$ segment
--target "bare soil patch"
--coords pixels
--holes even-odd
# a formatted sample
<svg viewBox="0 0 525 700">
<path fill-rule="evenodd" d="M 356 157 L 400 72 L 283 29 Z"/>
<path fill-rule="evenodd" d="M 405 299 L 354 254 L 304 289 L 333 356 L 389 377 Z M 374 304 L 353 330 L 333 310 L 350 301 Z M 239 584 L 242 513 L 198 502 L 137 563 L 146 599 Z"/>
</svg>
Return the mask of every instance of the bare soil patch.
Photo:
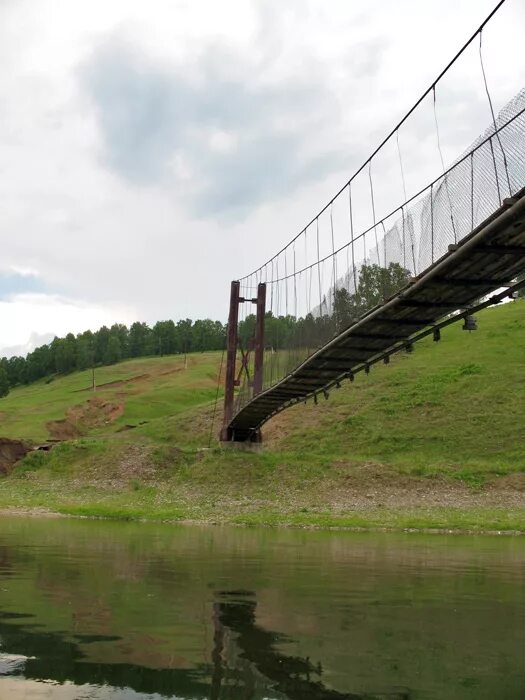
<svg viewBox="0 0 525 700">
<path fill-rule="evenodd" d="M 12 507 L 0 509 L 0 517 L 21 517 L 25 518 L 29 517 L 56 518 L 64 518 L 69 516 L 60 513 L 51 511 L 45 508 L 36 506 L 34 507 Z"/>
<path fill-rule="evenodd" d="M 0 474 L 9 474 L 16 463 L 24 457 L 32 449 L 28 444 L 18 440 L 13 440 L 6 438 L 0 438 Z"/>
<path fill-rule="evenodd" d="M 69 421 L 67 418 L 55 421 L 49 421 L 46 423 L 46 427 L 52 439 L 62 441 L 77 438 L 82 434 L 77 426 Z"/>
<path fill-rule="evenodd" d="M 178 373 L 184 370 L 184 367 L 179 367 L 165 371 L 159 373 L 159 376 L 164 376 L 176 373 Z"/>
<path fill-rule="evenodd" d="M 133 481 L 138 485 L 156 485 L 158 480 L 162 477 L 163 468 L 153 458 L 151 447 L 139 444 L 132 444 L 127 446 L 119 454 L 114 456 L 109 463 L 105 460 L 92 466 L 88 474 L 84 474 L 83 479 L 88 478 L 89 483 L 98 487 L 103 486 L 118 490 L 125 488 Z"/>
<path fill-rule="evenodd" d="M 93 397 L 86 402 L 72 407 L 67 410 L 65 418 L 60 420 L 47 422 L 46 426 L 52 438 L 60 440 L 64 440 L 73 439 L 86 433 L 90 429 L 114 422 L 114 421 L 124 414 L 124 404 L 122 401 L 118 402 L 111 402 L 106 400 L 101 397 Z"/>
<path fill-rule="evenodd" d="M 525 491 L 517 485 L 523 482 L 520 474 L 504 477 L 482 487 L 475 489 L 459 480 L 452 480 L 444 476 L 428 478 L 400 474 L 394 468 L 373 462 L 358 462 L 349 460 L 336 462 L 332 470 L 321 480 L 315 480 L 315 486 L 305 485 L 305 489 L 293 489 L 288 499 L 292 506 L 292 510 L 298 510 L 305 504 L 309 510 L 330 511 L 336 513 L 345 513 L 351 511 L 363 511 L 379 508 L 412 510 L 424 508 L 457 508 L 498 507 L 525 508 Z M 279 483 L 286 484 L 286 468 L 278 477 Z"/>
<path fill-rule="evenodd" d="M 392 509 L 449 508 L 464 509 L 482 507 L 494 507 L 521 508 L 525 507 L 525 500 L 523 492 L 518 491 L 509 485 L 497 489 L 489 487 L 474 489 L 458 481 L 452 481 L 441 478 L 424 479 L 404 476 L 389 477 L 385 475 L 366 479 L 360 484 L 357 480 L 349 479 L 345 483 L 337 485 L 331 492 L 324 491 L 318 500 L 325 503 L 332 511 L 365 510 L 371 508 L 383 507 Z"/>
<path fill-rule="evenodd" d="M 510 474 L 505 476 L 499 477 L 490 484 L 490 488 L 497 491 L 508 490 L 513 490 L 525 493 L 525 473 L 521 472 L 521 473 Z"/>
</svg>

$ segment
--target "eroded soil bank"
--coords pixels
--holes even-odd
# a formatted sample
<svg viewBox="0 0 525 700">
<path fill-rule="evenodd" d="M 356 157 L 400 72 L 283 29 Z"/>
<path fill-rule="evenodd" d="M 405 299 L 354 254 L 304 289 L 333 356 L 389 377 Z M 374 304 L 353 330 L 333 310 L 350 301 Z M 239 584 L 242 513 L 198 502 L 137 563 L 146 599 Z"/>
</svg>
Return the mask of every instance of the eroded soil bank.
<svg viewBox="0 0 525 700">
<path fill-rule="evenodd" d="M 0 475 L 6 475 L 10 474 L 15 465 L 19 460 L 23 459 L 32 448 L 29 444 L 23 441 L 0 437 Z"/>
<path fill-rule="evenodd" d="M 81 404 L 72 406 L 67 411 L 64 419 L 49 421 L 45 425 L 52 438 L 56 440 L 71 440 L 86 434 L 92 429 L 112 423 L 124 414 L 124 401 L 113 402 L 101 397 L 94 397 Z"/>
</svg>

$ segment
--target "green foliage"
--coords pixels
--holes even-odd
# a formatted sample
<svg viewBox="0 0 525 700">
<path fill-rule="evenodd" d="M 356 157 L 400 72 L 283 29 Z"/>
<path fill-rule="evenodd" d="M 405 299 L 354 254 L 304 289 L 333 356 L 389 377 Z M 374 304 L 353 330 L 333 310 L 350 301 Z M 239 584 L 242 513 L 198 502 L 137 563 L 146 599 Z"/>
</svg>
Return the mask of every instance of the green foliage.
<svg viewBox="0 0 525 700">
<path fill-rule="evenodd" d="M 91 331 L 87 331 L 78 335 L 76 341 L 76 370 L 83 370 L 93 366 L 94 364 L 94 335 Z"/>
<path fill-rule="evenodd" d="M 111 365 L 126 359 L 156 355 L 160 356 L 194 352 L 204 352 L 224 349 L 226 328 L 220 321 L 182 319 L 175 324 L 172 320 L 159 321 L 151 328 L 145 323 L 135 322 L 128 328 L 122 324 L 115 324 L 110 328 L 103 326 L 96 332 L 86 331 L 76 336 L 70 333 L 64 338 L 56 338 L 49 344 L 37 348 L 25 357 L 0 358 L 0 367 L 6 374 L 9 387 L 27 384 L 56 373 L 62 375 L 96 366 Z M 266 313 L 266 347 L 274 349 L 315 348 L 325 343 L 371 308 L 406 284 L 409 273 L 399 265 L 391 263 L 386 270 L 377 265 L 361 266 L 358 287 L 352 295 L 344 288 L 335 289 L 333 304 L 324 299 L 316 311 L 298 319 L 290 315 L 275 315 L 270 312 Z M 247 348 L 255 329 L 255 315 L 251 314 L 239 324 L 239 336 L 242 347 Z"/>
<path fill-rule="evenodd" d="M 108 340 L 107 346 L 105 351 L 103 360 L 106 365 L 114 364 L 122 359 L 122 349 L 120 339 L 117 333 L 110 333 Z"/>
<path fill-rule="evenodd" d="M 110 404 L 124 404 L 125 413 L 113 422 L 106 422 L 103 418 L 95 424 L 85 423 L 81 417 L 76 425 L 90 434 L 112 434 L 131 425 L 146 430 L 152 421 L 159 421 L 215 399 L 221 358 L 221 352 L 191 353 L 185 362 L 182 355 L 158 356 L 128 360 L 111 365 L 97 367 L 94 371 L 97 390 L 94 397 Z M 6 398 L 2 399 L 0 436 L 42 441 L 50 438 L 46 423 L 66 418 L 67 411 L 73 407 L 86 407 L 86 402 L 92 398 L 92 369 L 55 376 L 51 383 L 46 379 L 32 384 L 14 387 Z"/>
<path fill-rule="evenodd" d="M 51 343 L 37 348 L 25 357 L 0 358 L 0 388 L 3 374 L 7 377 L 7 388 L 29 384 L 40 379 L 106 365 L 111 365 L 129 358 L 170 355 L 196 351 L 203 352 L 223 349 L 225 342 L 225 327 L 221 322 L 208 319 L 193 321 L 185 318 L 176 324 L 171 320 L 158 322 L 151 328 L 145 323 L 134 322 L 129 329 L 124 324 L 115 324 L 110 328 L 103 326 L 96 332 L 86 331 L 76 336 L 70 333 L 64 338 L 55 338 Z"/>
<path fill-rule="evenodd" d="M 386 269 L 374 264 L 362 267 L 360 273 L 358 286 L 356 294 L 356 304 L 363 312 L 381 303 L 392 296 L 408 282 L 410 277 L 410 272 L 397 263 L 390 263 Z"/>
<path fill-rule="evenodd" d="M 4 397 L 8 395 L 10 390 L 9 383 L 7 372 L 4 367 L 0 367 L 0 398 Z"/>
<path fill-rule="evenodd" d="M 216 441 L 220 418 L 218 414 L 212 429 L 212 449 L 208 449 L 221 352 L 190 354 L 186 366 L 181 356 L 140 358 L 97 369 L 97 396 L 111 402 L 124 401 L 124 414 L 114 422 L 93 427 L 85 439 L 60 444 L 49 453 L 31 454 L 7 479 L 0 479 L 0 505 L 43 507 L 69 513 L 126 518 L 176 519 L 180 517 L 201 520 L 325 526 L 452 527 L 479 529 L 523 529 L 523 508 L 518 507 L 525 469 L 525 381 L 523 347 L 525 342 L 524 301 L 519 300 L 479 313 L 476 333 L 464 333 L 458 323 L 446 329 L 439 344 L 429 338 L 416 344 L 414 354 L 397 353 L 388 366 L 378 365 L 330 393 L 329 401 L 292 407 L 262 429 L 266 441 L 261 452 L 219 448 Z M 55 382 L 15 388 L 1 404 L 3 436 L 45 439 L 47 421 L 61 419 L 69 408 L 89 399 L 90 370 L 56 378 Z"/>
<path fill-rule="evenodd" d="M 334 297 L 334 306 L 335 326 L 341 329 L 345 328 L 352 324 L 359 316 L 357 305 L 355 300 L 355 296 L 350 295 L 344 286 L 343 288 L 336 290 Z"/>
<path fill-rule="evenodd" d="M 265 326 L 265 336 L 266 346 L 275 350 L 301 348 L 317 348 L 329 341 L 332 337 L 346 328 L 356 321 L 365 313 L 394 294 L 408 282 L 410 273 L 397 263 L 392 263 L 385 269 L 375 264 L 364 265 L 360 268 L 358 285 L 353 294 L 343 286 L 333 290 L 333 298 L 330 302 L 325 296 L 317 308 L 311 313 L 297 319 L 290 315 L 275 316 L 270 312 L 266 313 Z M 239 336 L 243 347 L 247 347 L 249 341 L 254 334 L 256 317 L 251 314 L 239 324 Z"/>
<path fill-rule="evenodd" d="M 48 465 L 50 454 L 47 452 L 38 450 L 38 451 L 29 452 L 20 464 L 15 468 L 18 475 L 37 470 Z"/>
</svg>

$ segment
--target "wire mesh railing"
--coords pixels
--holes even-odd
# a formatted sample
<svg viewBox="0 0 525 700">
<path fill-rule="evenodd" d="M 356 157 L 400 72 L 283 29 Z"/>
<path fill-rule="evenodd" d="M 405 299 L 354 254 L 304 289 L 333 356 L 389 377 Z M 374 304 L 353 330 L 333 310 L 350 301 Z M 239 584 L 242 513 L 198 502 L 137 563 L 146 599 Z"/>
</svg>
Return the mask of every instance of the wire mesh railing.
<svg viewBox="0 0 525 700">
<path fill-rule="evenodd" d="M 400 127 L 406 125 L 406 116 L 366 162 L 317 216 L 281 250 L 263 265 L 240 280 L 240 296 L 249 299 L 255 297 L 258 283 L 266 283 L 265 343 L 263 389 L 267 389 L 280 381 L 314 352 L 351 325 L 371 309 L 381 304 L 446 253 L 450 244 L 456 244 L 499 208 L 504 198 L 511 196 L 525 186 L 525 89 L 520 90 L 495 116 L 488 88 L 481 50 L 481 34 L 486 21 L 414 107 L 432 111 L 436 139 L 432 147 L 439 152 L 439 175 L 408 198 L 406 184 L 411 169 L 403 155 Z M 449 167 L 445 169 L 436 106 L 436 84 L 478 35 L 480 62 L 492 119 L 490 125 Z M 236 412 L 252 399 L 253 389 L 246 353 L 254 335 L 255 317 L 249 304 L 242 304 L 239 311 L 238 337 L 246 369 L 236 396 Z M 393 197 L 403 204 L 390 207 Z M 392 155 L 397 159 L 397 169 L 392 168 Z M 380 180 L 387 186 L 377 186 Z"/>
</svg>

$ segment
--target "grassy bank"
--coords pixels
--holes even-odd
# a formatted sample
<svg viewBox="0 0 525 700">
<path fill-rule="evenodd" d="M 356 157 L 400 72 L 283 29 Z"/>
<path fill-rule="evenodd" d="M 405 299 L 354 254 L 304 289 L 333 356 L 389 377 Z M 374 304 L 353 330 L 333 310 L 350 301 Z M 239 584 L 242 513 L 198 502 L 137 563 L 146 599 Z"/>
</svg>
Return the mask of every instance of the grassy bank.
<svg viewBox="0 0 525 700">
<path fill-rule="evenodd" d="M 98 371 L 95 399 L 89 389 L 90 373 L 81 373 L 15 390 L 0 402 L 0 436 L 45 440 L 52 431 L 68 431 L 74 435 L 48 453 L 32 453 L 9 476 L 0 480 L 0 508 L 35 508 L 76 515 L 277 525 L 461 529 L 476 530 L 525 530 L 525 302 L 517 301 L 479 314 L 479 331 L 466 334 L 459 325 L 449 328 L 438 345 L 424 340 L 411 355 L 399 354 L 389 366 L 378 366 L 332 394 L 326 402 L 291 408 L 265 426 L 265 447 L 259 452 L 222 448 L 217 443 L 218 419 L 211 431 L 213 439 L 208 448 L 220 354 L 190 355 L 186 366 L 181 356 L 130 361 Z"/>
</svg>

